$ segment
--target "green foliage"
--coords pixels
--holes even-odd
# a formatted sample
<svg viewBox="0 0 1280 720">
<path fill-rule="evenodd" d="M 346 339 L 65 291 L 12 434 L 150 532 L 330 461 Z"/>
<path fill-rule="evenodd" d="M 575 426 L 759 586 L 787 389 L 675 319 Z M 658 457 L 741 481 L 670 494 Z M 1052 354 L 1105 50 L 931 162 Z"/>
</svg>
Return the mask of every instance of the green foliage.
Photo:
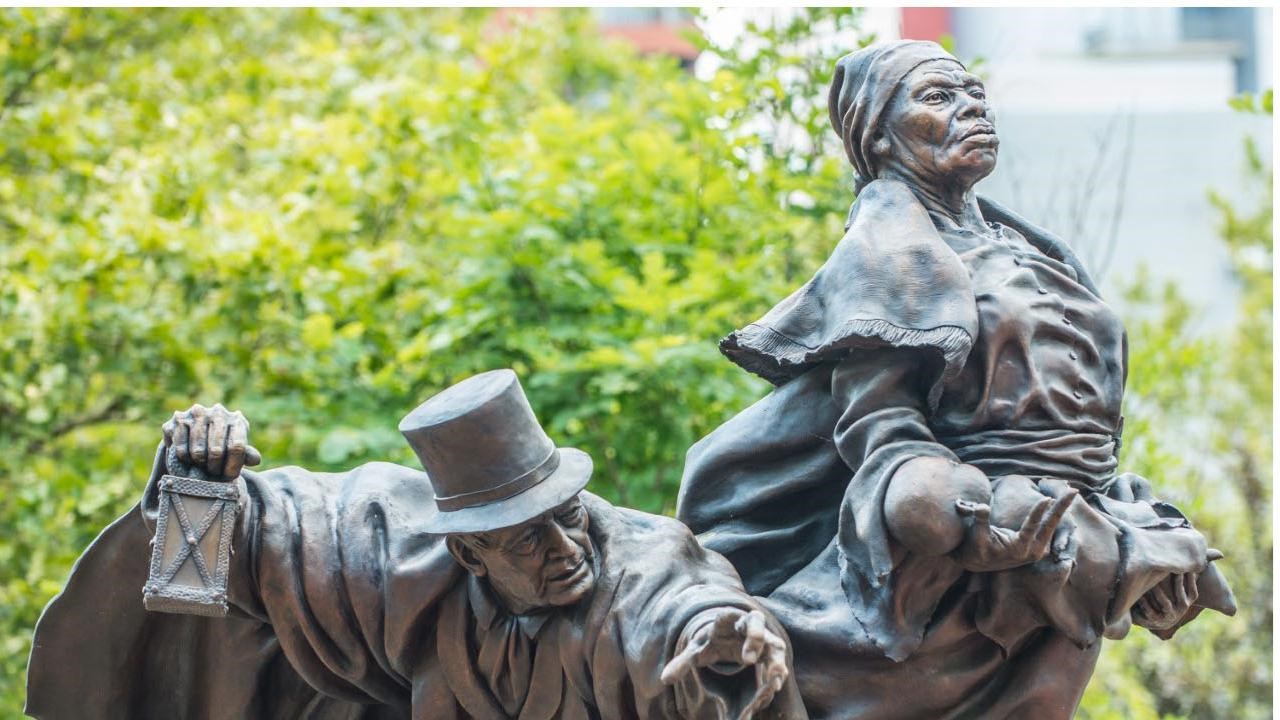
<svg viewBox="0 0 1280 720">
<path fill-rule="evenodd" d="M 1183 508 L 1213 545 L 1227 554 L 1220 564 L 1233 587 L 1240 610 L 1234 619 L 1206 613 L 1166 643 L 1139 629 L 1123 642 L 1108 644 L 1083 705 L 1081 716 L 1093 720 L 1129 718 L 1271 718 L 1273 605 L 1271 504 L 1272 430 L 1272 169 L 1248 140 L 1246 172 L 1257 188 L 1257 197 L 1242 200 L 1249 210 L 1212 191 L 1208 198 L 1220 214 L 1220 234 L 1228 248 L 1239 289 L 1238 322 L 1230 331 L 1208 337 L 1191 332 L 1196 313 L 1171 285 L 1155 291 L 1149 279 L 1139 276 L 1127 295 L 1140 321 L 1130 322 L 1131 370 L 1126 401 L 1126 449 L 1121 462 L 1126 468 L 1152 479 L 1159 494 Z M 1270 90 L 1264 94 L 1263 111 L 1270 113 Z"/>
<path fill-rule="evenodd" d="M 177 408 L 218 401 L 246 412 L 266 462 L 335 470 L 373 459 L 415 463 L 394 425 L 425 397 L 474 372 L 508 365 L 520 373 L 539 416 L 557 441 L 589 451 L 598 464 L 591 488 L 618 502 L 651 511 L 671 511 L 686 447 L 764 392 L 765 386 L 718 356 L 715 341 L 783 296 L 823 260 L 839 237 L 850 194 L 850 172 L 826 124 L 825 87 L 834 58 L 861 42 L 855 9 L 804 10 L 776 27 L 752 26 L 731 47 L 713 48 L 725 62 L 708 82 L 689 76 L 670 59 L 645 58 L 602 38 L 585 11 L 548 12 L 499 24 L 488 12 L 459 10 L 329 10 L 0 9 L 0 611 L 0 707 L 19 709 L 31 627 L 81 551 L 100 529 L 136 501 L 163 421 Z M 1216 353 L 1185 338 L 1185 316 L 1174 315 L 1136 331 L 1129 457 L 1194 514 L 1227 551 L 1242 603 L 1259 602 L 1270 528 L 1242 522 L 1238 475 L 1176 459 L 1182 438 L 1169 423 L 1247 416 L 1253 424 L 1204 450 L 1228 464 L 1242 446 L 1266 473 L 1270 410 L 1257 401 L 1262 326 L 1240 329 L 1229 369 L 1202 370 Z M 1216 623 L 1161 647 L 1160 661 L 1109 652 L 1105 683 L 1124 681 L 1105 701 L 1122 716 L 1177 712 L 1192 717 L 1245 717 L 1268 677 L 1241 665 L 1270 638 L 1269 595 L 1265 623 Z M 1259 220 L 1230 213 L 1225 223 L 1239 258 L 1253 258 Z M 1217 704 L 1169 705 L 1166 677 L 1230 698 Z M 817 26 L 842 32 L 839 48 L 806 44 Z M 1204 671 L 1213 657 L 1232 658 L 1229 674 Z M 1210 403 L 1182 382 L 1215 383 Z M 1107 717 L 1094 692 L 1089 717 Z M 1269 257 L 1250 277 L 1269 280 Z"/>
<path fill-rule="evenodd" d="M 1273 89 L 1268 89 L 1259 94 L 1244 93 L 1229 100 L 1229 105 L 1234 109 L 1241 112 L 1265 114 L 1271 115 L 1273 111 Z"/>
<path fill-rule="evenodd" d="M 797 182 L 821 170 L 842 171 L 841 144 L 830 129 L 827 104 L 827 91 L 834 62 L 851 50 L 871 44 L 876 36 L 857 32 L 862 8 L 800 8 L 780 12 L 769 21 L 750 20 L 730 43 L 721 45 L 704 38 L 695 38 L 703 50 L 713 53 L 719 62 L 718 73 L 732 77 L 741 96 L 739 105 L 728 109 L 726 117 L 764 139 L 769 158 L 781 160 Z M 815 37 L 831 38 L 837 41 L 815 41 Z"/>
<path fill-rule="evenodd" d="M 686 448 L 765 389 L 717 354 L 719 337 L 787 292 L 801 270 L 817 266 L 838 237 L 848 196 L 837 157 L 790 168 L 774 146 L 743 128 L 747 99 L 765 78 L 724 72 L 702 83 L 667 58 L 645 58 L 600 36 L 589 13 L 569 10 L 499 24 L 484 11 L 114 10 L 0 11 L 3 68 L 0 197 L 0 514 L 0 705 L 18 708 L 31 626 L 90 538 L 137 499 L 162 421 L 191 402 L 220 402 L 245 411 L 267 463 L 337 470 L 374 458 L 416 463 L 395 429 L 398 418 L 431 394 L 475 372 L 508 365 L 520 374 L 545 426 L 560 443 L 589 450 L 598 464 L 591 488 L 624 505 L 671 512 Z M 788 196 L 802 186 L 825 205 L 794 211 Z"/>
</svg>

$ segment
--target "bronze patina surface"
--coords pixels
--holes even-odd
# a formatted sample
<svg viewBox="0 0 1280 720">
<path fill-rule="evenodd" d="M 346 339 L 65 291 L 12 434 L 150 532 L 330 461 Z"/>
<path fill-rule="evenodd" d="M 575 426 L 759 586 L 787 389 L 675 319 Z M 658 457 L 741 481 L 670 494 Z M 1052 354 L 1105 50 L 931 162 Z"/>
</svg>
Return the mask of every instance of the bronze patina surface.
<svg viewBox="0 0 1280 720">
<path fill-rule="evenodd" d="M 1231 591 L 1212 561 L 1220 557 L 1176 508 L 1155 498 L 1147 479 L 1118 471 L 1127 349 L 1124 328 L 1067 244 L 974 192 L 974 185 L 994 170 L 999 146 L 994 115 L 981 80 L 935 43 L 901 41 L 868 47 L 839 60 L 829 94 L 830 120 L 855 171 L 859 190 L 842 240 L 813 278 L 760 319 L 727 336 L 720 348 L 732 362 L 775 383 L 777 389 L 696 444 L 688 454 L 678 511 L 707 547 L 725 555 L 791 634 L 801 692 L 813 718 L 1069 718 L 1074 714 L 1104 638 L 1120 638 L 1136 623 L 1166 638 L 1206 608 L 1234 614 Z"/>
</svg>

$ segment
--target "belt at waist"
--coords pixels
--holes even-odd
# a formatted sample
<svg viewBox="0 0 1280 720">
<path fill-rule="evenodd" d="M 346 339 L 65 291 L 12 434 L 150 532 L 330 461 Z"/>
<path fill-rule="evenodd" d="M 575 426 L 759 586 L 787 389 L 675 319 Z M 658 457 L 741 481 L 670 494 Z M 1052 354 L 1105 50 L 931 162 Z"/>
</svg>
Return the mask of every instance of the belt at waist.
<svg viewBox="0 0 1280 720">
<path fill-rule="evenodd" d="M 991 477 L 1006 475 L 1023 475 L 1031 477 L 1050 477 L 1064 480 L 1077 489 L 1095 491 L 1103 490 L 1113 477 L 1117 466 L 1115 437 L 1109 435 L 1059 430 L 1019 430 L 1001 429 L 956 436 L 938 437 L 937 441 L 952 450 L 961 461 L 975 466 Z"/>
</svg>

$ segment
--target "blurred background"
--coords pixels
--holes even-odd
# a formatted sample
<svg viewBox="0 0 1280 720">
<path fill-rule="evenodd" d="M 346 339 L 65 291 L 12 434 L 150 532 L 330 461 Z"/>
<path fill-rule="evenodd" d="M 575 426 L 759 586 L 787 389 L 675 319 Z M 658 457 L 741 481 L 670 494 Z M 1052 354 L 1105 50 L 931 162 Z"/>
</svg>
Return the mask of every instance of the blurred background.
<svg viewBox="0 0 1280 720">
<path fill-rule="evenodd" d="M 514 367 L 551 436 L 596 457 L 592 490 L 626 506 L 671 513 L 687 447 L 768 389 L 719 356 L 715 343 L 806 281 L 838 241 L 852 193 L 851 172 L 826 118 L 825 89 L 837 57 L 878 38 L 939 40 L 986 80 L 1002 137 L 1000 168 L 978 188 L 1073 242 L 1127 320 L 1131 350 L 1123 468 L 1145 475 L 1221 549 L 1242 610 L 1236 618 L 1204 617 L 1164 643 L 1141 630 L 1107 646 L 1080 718 L 1262 718 L 1271 716 L 1272 568 L 1272 10 L 1264 8 L 910 8 L 770 10 L 608 7 L 594 10 L 0 9 L 0 716 L 20 716 L 32 626 L 88 541 L 138 500 L 163 420 L 196 401 L 243 409 L 267 464 L 339 470 L 373 459 L 415 463 L 395 428 L 400 417 L 427 396 L 479 370 Z"/>
</svg>

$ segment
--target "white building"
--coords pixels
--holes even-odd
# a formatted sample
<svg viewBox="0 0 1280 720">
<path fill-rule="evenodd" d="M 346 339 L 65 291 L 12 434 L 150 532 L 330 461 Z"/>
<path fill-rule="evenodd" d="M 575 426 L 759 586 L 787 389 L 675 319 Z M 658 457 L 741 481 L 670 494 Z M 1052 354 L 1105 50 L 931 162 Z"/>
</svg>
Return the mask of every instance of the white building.
<svg viewBox="0 0 1280 720">
<path fill-rule="evenodd" d="M 1063 234 L 1080 249 L 1112 294 L 1144 263 L 1157 278 L 1173 280 L 1204 311 L 1203 322 L 1208 326 L 1231 320 L 1235 297 L 1225 250 L 1216 233 L 1217 214 L 1206 198 L 1209 188 L 1239 199 L 1242 207 L 1254 207 L 1258 190 L 1243 180 L 1244 136 L 1253 135 L 1268 158 L 1272 145 L 1270 117 L 1242 115 L 1229 109 L 1228 101 L 1241 92 L 1255 92 L 1273 85 L 1271 8 L 1145 8 L 958 8 L 947 10 L 957 53 L 962 59 L 981 58 L 1003 138 L 1001 166 L 980 189 Z M 910 11 L 905 12 L 903 29 L 911 30 Z"/>
<path fill-rule="evenodd" d="M 1242 208 L 1254 208 L 1260 189 L 1244 182 L 1244 137 L 1252 135 L 1268 158 L 1272 148 L 1270 117 L 1232 112 L 1227 102 L 1241 92 L 1254 92 L 1273 86 L 1271 8 L 870 8 L 863 24 L 882 38 L 952 39 L 957 57 L 971 64 L 985 78 L 1002 138 L 1000 167 L 978 188 L 1075 244 L 1112 299 L 1143 264 L 1157 280 L 1173 280 L 1202 311 L 1205 328 L 1232 320 L 1236 298 L 1226 252 L 1216 233 L 1217 214 L 1206 198 L 1210 188 L 1238 200 Z M 728 9 L 716 16 L 710 33 L 733 33 L 747 17 L 760 21 L 785 9 Z"/>
</svg>

